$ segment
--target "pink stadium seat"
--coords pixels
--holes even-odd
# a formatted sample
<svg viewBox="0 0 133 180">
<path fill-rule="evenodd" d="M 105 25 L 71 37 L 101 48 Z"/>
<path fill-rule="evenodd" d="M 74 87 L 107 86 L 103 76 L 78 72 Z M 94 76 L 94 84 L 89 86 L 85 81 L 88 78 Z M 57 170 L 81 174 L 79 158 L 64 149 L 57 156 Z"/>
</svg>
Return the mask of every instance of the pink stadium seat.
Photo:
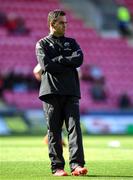
<svg viewBox="0 0 133 180">
<path fill-rule="evenodd" d="M 40 100 L 36 97 L 38 97 L 38 93 L 36 91 L 26 92 L 19 92 L 5 91 L 4 95 L 6 100 L 10 105 L 14 105 L 18 108 L 23 109 L 32 108 L 30 109 L 38 108 L 42 108 L 42 104 Z"/>
<path fill-rule="evenodd" d="M 70 21 L 66 35 L 76 38 L 80 45 L 84 53 L 84 64 L 94 64 L 98 66 L 102 69 L 106 79 L 106 84 L 108 91 L 108 98 L 106 102 L 94 102 L 89 92 L 90 84 L 86 83 L 81 80 L 81 93 L 82 97 L 80 101 L 80 108 L 81 112 L 85 112 L 90 110 L 107 109 L 112 109 L 117 108 L 117 99 L 120 94 L 126 91 L 130 96 L 133 101 L 133 75 L 132 71 L 133 67 L 133 48 L 128 45 L 126 40 L 118 38 L 118 39 L 107 38 L 105 39 L 98 35 L 95 29 L 85 27 L 84 22 L 76 18 L 72 11 L 66 10 L 68 13 L 68 21 Z M 0 72 L 4 73 L 16 68 L 23 68 L 28 69 L 32 73 L 33 68 L 37 62 L 35 55 L 35 45 L 37 41 L 48 33 L 48 28 L 45 23 L 47 19 L 47 13 L 52 9 L 63 7 L 59 0 L 38 1 L 36 0 L 31 1 L 21 0 L 12 0 L 13 2 L 12 4 L 10 0 L 0 0 L 0 10 L 9 13 L 14 12 L 22 16 L 25 20 L 26 24 L 31 30 L 30 36 L 22 36 L 16 37 L 7 35 L 7 31 L 0 28 Z M 23 109 L 26 108 L 41 108 L 41 102 L 37 98 L 39 92 L 21 93 L 21 102 L 20 99 L 20 93 L 15 93 L 6 91 L 5 94 L 6 99 L 10 104 L 14 104 L 18 107 Z M 132 11 L 133 13 L 133 2 L 130 0 L 125 0 L 125 1 Z"/>
</svg>

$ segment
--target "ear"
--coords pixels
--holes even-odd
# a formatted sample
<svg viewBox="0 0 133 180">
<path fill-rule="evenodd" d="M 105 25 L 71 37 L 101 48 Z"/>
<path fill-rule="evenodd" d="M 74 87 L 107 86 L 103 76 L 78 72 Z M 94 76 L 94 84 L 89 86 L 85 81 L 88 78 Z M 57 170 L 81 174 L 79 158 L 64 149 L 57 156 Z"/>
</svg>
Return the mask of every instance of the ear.
<svg viewBox="0 0 133 180">
<path fill-rule="evenodd" d="M 52 27 L 55 28 L 55 23 L 52 23 Z"/>
<path fill-rule="evenodd" d="M 54 27 L 54 22 L 51 22 L 50 25 L 52 27 Z"/>
</svg>

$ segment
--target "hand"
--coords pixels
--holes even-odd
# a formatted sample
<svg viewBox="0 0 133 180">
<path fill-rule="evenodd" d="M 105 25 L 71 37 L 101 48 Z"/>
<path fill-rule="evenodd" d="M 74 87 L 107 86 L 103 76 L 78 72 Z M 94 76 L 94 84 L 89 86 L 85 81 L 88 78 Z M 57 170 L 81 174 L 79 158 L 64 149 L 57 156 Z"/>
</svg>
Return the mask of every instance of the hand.
<svg viewBox="0 0 133 180">
<path fill-rule="evenodd" d="M 75 51 L 72 53 L 72 57 L 78 56 L 77 55 L 77 51 Z"/>
<path fill-rule="evenodd" d="M 58 62 L 64 57 L 61 55 L 59 56 L 58 56 L 52 59 L 53 62 Z"/>
<path fill-rule="evenodd" d="M 78 51 L 74 51 L 72 54 L 72 59 L 74 57 L 78 57 L 80 55 L 76 52 Z"/>
<path fill-rule="evenodd" d="M 73 58 L 78 57 L 80 55 L 76 52 L 78 51 L 74 51 L 71 56 L 70 56 L 65 57 L 70 60 Z"/>
</svg>

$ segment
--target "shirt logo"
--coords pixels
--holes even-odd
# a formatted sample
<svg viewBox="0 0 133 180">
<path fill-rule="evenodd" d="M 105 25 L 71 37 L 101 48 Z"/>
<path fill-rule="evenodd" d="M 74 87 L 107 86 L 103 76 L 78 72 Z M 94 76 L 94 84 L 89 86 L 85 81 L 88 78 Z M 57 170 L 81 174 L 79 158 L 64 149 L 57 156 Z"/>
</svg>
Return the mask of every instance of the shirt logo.
<svg viewBox="0 0 133 180">
<path fill-rule="evenodd" d="M 71 50 L 70 45 L 70 43 L 69 42 L 65 42 L 64 45 L 64 50 Z"/>
<path fill-rule="evenodd" d="M 70 45 L 70 43 L 69 42 L 65 42 L 64 45 L 64 47 L 69 47 Z"/>
</svg>

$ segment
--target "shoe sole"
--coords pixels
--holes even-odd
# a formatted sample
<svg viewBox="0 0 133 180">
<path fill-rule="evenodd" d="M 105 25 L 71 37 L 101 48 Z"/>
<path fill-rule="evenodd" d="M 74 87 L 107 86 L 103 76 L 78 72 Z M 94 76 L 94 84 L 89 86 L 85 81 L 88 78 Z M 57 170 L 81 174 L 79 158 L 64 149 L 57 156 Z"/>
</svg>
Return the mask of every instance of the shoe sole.
<svg viewBox="0 0 133 180">
<path fill-rule="evenodd" d="M 73 171 L 72 174 L 74 176 L 82 176 L 86 175 L 88 171 L 87 170 L 85 167 L 84 169 L 83 169 L 80 171 Z"/>
<path fill-rule="evenodd" d="M 53 174 L 53 176 L 68 176 L 68 174 L 66 173 L 62 174 L 64 173 L 60 174 Z"/>
</svg>

